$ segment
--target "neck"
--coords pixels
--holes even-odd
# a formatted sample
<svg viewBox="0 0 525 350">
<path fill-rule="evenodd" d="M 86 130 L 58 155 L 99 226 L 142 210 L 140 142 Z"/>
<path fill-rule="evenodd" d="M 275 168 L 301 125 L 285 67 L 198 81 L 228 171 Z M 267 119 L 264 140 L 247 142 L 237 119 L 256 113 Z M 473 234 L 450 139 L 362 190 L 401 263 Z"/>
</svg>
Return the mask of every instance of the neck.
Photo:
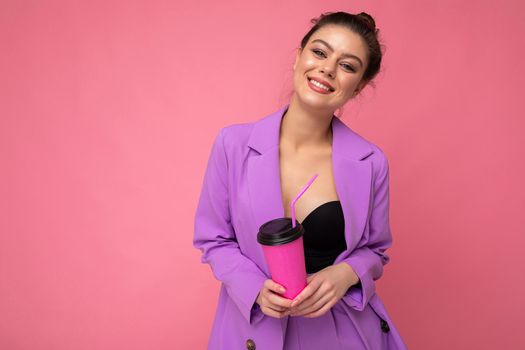
<svg viewBox="0 0 525 350">
<path fill-rule="evenodd" d="M 282 118 L 280 136 L 280 142 L 296 150 L 307 148 L 331 145 L 332 141 L 332 134 L 331 125 L 333 112 L 329 111 L 314 110 L 309 107 L 302 104 L 294 95 L 285 114 Z"/>
</svg>

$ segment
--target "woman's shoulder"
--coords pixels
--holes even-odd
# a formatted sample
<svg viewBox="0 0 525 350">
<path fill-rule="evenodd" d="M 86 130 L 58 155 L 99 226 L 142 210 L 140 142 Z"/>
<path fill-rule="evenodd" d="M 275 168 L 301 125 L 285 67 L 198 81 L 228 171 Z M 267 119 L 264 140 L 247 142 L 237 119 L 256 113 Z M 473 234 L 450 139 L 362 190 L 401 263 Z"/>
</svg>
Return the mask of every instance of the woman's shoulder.
<svg viewBox="0 0 525 350">
<path fill-rule="evenodd" d="M 237 123 L 229 124 L 224 126 L 219 130 L 219 134 L 222 140 L 225 150 L 231 150 L 241 148 L 247 145 L 252 130 L 255 122 L 244 122 L 242 123 Z"/>
<path fill-rule="evenodd" d="M 242 161 L 247 155 L 250 136 L 255 123 L 253 122 L 243 122 L 239 123 L 233 123 L 221 127 L 216 134 L 213 148 L 220 150 L 219 152 L 223 154 L 227 162 L 231 164 L 236 164 Z"/>
<path fill-rule="evenodd" d="M 346 138 L 347 143 L 344 144 L 348 145 L 352 145 L 345 150 L 351 155 L 354 154 L 358 154 L 362 157 L 358 160 L 364 161 L 363 160 L 371 161 L 374 163 L 383 163 L 388 162 L 386 153 L 380 146 L 369 138 L 364 136 L 360 133 L 356 131 L 344 122 L 338 119 L 340 128 L 345 130 L 345 132 L 341 133 L 342 137 Z M 355 150 L 359 149 L 359 151 Z"/>
<path fill-rule="evenodd" d="M 366 141 L 368 142 L 373 151 L 373 154 L 374 158 L 381 162 L 386 162 L 388 161 L 387 156 L 384 150 L 379 146 L 375 143 L 367 139 Z"/>
<path fill-rule="evenodd" d="M 340 132 L 338 133 L 344 141 L 339 144 L 344 146 L 342 151 L 350 158 L 362 162 L 368 162 L 371 166 L 373 179 L 382 183 L 389 173 L 389 162 L 386 154 L 382 147 L 368 138 L 357 132 L 341 121 L 337 125 L 339 131 L 343 130 L 345 132 Z"/>
<path fill-rule="evenodd" d="M 388 175 L 389 171 L 389 163 L 388 158 L 384 150 L 379 146 L 375 143 L 367 139 L 363 138 L 369 145 L 371 147 L 372 151 L 371 155 L 367 158 L 372 164 L 372 168 L 374 179 L 381 179 Z"/>
<path fill-rule="evenodd" d="M 278 130 L 283 113 L 287 106 L 286 104 L 277 109 L 261 116 L 256 116 L 252 121 L 235 123 L 227 125 L 221 128 L 220 133 L 225 143 L 225 147 L 230 148 L 240 147 L 246 150 L 246 146 L 263 146 L 273 145 L 273 143 L 279 141 L 274 136 Z"/>
<path fill-rule="evenodd" d="M 369 146 L 373 152 L 366 158 L 373 164 L 373 169 L 376 176 L 379 176 L 378 172 L 384 172 L 384 171 L 388 172 L 388 166 L 389 168 L 388 160 L 387 156 L 385 152 L 377 143 L 373 142 L 369 139 L 362 136 L 360 136 Z"/>
</svg>

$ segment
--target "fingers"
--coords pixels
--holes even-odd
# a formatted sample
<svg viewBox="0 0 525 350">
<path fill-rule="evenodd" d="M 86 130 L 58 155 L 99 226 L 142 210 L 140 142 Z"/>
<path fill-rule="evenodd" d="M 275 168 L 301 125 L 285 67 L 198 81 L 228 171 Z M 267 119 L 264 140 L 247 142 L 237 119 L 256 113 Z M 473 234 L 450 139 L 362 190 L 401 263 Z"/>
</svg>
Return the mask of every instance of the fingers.
<svg viewBox="0 0 525 350">
<path fill-rule="evenodd" d="M 271 306 L 275 309 L 290 308 L 292 301 L 279 295 L 285 292 L 285 288 L 279 284 L 270 279 L 265 281 L 264 286 L 267 290 L 266 296 L 268 300 L 272 305 Z"/>
<path fill-rule="evenodd" d="M 280 318 L 289 315 L 290 311 L 289 306 L 284 306 L 281 304 L 290 304 L 292 301 L 285 299 L 279 297 L 269 290 L 267 293 L 270 294 L 266 297 L 263 297 L 263 301 L 260 306 L 262 312 L 269 316 Z M 280 300 L 278 299 L 283 299 L 284 302 Z"/>
<path fill-rule="evenodd" d="M 294 311 L 292 311 L 291 315 L 294 316 L 305 316 L 312 313 L 316 312 L 324 307 L 327 303 L 331 302 L 334 298 L 334 294 L 329 292 L 322 295 L 317 299 L 316 298 L 312 304 L 311 302 L 311 305 L 304 307 L 301 305 L 302 309 Z"/>
<path fill-rule="evenodd" d="M 274 311 L 279 312 L 283 312 L 289 310 L 288 308 L 287 308 L 272 304 L 266 304 L 266 307 Z"/>
<path fill-rule="evenodd" d="M 285 292 L 285 288 L 279 284 L 270 279 L 267 279 L 264 283 L 264 287 L 276 293 L 281 294 Z"/>
<path fill-rule="evenodd" d="M 292 307 L 292 315 L 297 315 L 305 313 L 303 311 L 311 308 L 311 306 L 316 304 L 326 294 L 325 288 L 321 287 L 317 289 L 315 293 L 306 299 L 301 302 L 301 303 L 294 307 Z"/>
<path fill-rule="evenodd" d="M 267 297 L 269 302 L 273 305 L 283 308 L 290 308 L 292 303 L 292 300 L 287 299 L 273 293 L 268 293 Z"/>
<path fill-rule="evenodd" d="M 281 312 L 276 311 L 268 307 L 262 306 L 261 307 L 261 311 L 266 315 L 276 318 L 282 318 L 288 315 L 289 313 L 289 311 Z"/>
<path fill-rule="evenodd" d="M 288 308 L 276 305 L 271 304 L 267 303 L 269 304 L 264 305 L 268 308 L 272 310 L 280 313 L 289 312 L 291 311 L 290 308 Z"/>
<path fill-rule="evenodd" d="M 322 307 L 318 310 L 308 314 L 305 314 L 304 317 L 308 318 L 312 318 L 321 316 L 325 314 L 328 310 L 334 306 L 337 300 L 334 298 L 328 302 Z"/>
<path fill-rule="evenodd" d="M 291 307 L 295 307 L 314 294 L 321 285 L 321 281 L 315 279 L 311 279 L 309 284 L 296 296 L 291 304 Z"/>
<path fill-rule="evenodd" d="M 270 279 L 266 280 L 260 293 L 260 301 L 261 311 L 265 314 L 273 317 L 280 318 L 288 315 L 290 310 L 291 300 L 282 297 L 278 294 L 285 291 L 284 287 Z"/>
</svg>

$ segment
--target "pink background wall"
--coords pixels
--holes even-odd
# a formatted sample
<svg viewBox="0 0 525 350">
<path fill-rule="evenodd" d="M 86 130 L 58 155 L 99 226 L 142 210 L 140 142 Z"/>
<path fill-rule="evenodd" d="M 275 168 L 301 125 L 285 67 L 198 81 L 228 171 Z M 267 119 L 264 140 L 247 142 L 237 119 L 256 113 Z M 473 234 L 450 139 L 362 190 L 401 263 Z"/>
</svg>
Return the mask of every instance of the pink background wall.
<svg viewBox="0 0 525 350">
<path fill-rule="evenodd" d="M 523 3 L 519 1 L 281 1 L 247 2 L 106 1 L 3 1 L 0 5 L 0 336 L 0 349 L 99 349 L 205 349 L 220 286 L 207 265 L 200 264 L 200 253 L 192 247 L 193 217 L 211 144 L 218 128 L 231 123 L 257 120 L 285 104 L 290 88 L 294 51 L 309 26 L 309 19 L 327 10 L 366 11 L 375 16 L 386 48 L 383 71 L 372 88 L 345 107 L 344 122 L 386 150 L 391 166 L 391 221 L 395 244 L 390 251 L 391 261 L 378 285 L 379 292 L 410 349 L 525 349 L 524 315 L 525 171 L 523 69 Z"/>
</svg>

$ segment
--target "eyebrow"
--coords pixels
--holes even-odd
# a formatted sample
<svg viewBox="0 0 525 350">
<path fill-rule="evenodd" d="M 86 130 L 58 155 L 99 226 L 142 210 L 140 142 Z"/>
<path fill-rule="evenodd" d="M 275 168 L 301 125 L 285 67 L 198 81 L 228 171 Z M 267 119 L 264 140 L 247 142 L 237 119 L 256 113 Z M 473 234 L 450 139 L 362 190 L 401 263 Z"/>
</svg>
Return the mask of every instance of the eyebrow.
<svg viewBox="0 0 525 350">
<path fill-rule="evenodd" d="M 347 53 L 343 53 L 342 56 L 343 57 L 347 57 L 357 59 L 355 60 L 359 61 L 360 65 L 363 66 L 363 62 L 362 61 L 358 56 L 351 54 Z M 312 43 L 316 42 L 320 42 L 333 52 L 334 51 L 333 49 L 328 43 L 321 39 L 316 39 L 312 41 Z"/>
</svg>

